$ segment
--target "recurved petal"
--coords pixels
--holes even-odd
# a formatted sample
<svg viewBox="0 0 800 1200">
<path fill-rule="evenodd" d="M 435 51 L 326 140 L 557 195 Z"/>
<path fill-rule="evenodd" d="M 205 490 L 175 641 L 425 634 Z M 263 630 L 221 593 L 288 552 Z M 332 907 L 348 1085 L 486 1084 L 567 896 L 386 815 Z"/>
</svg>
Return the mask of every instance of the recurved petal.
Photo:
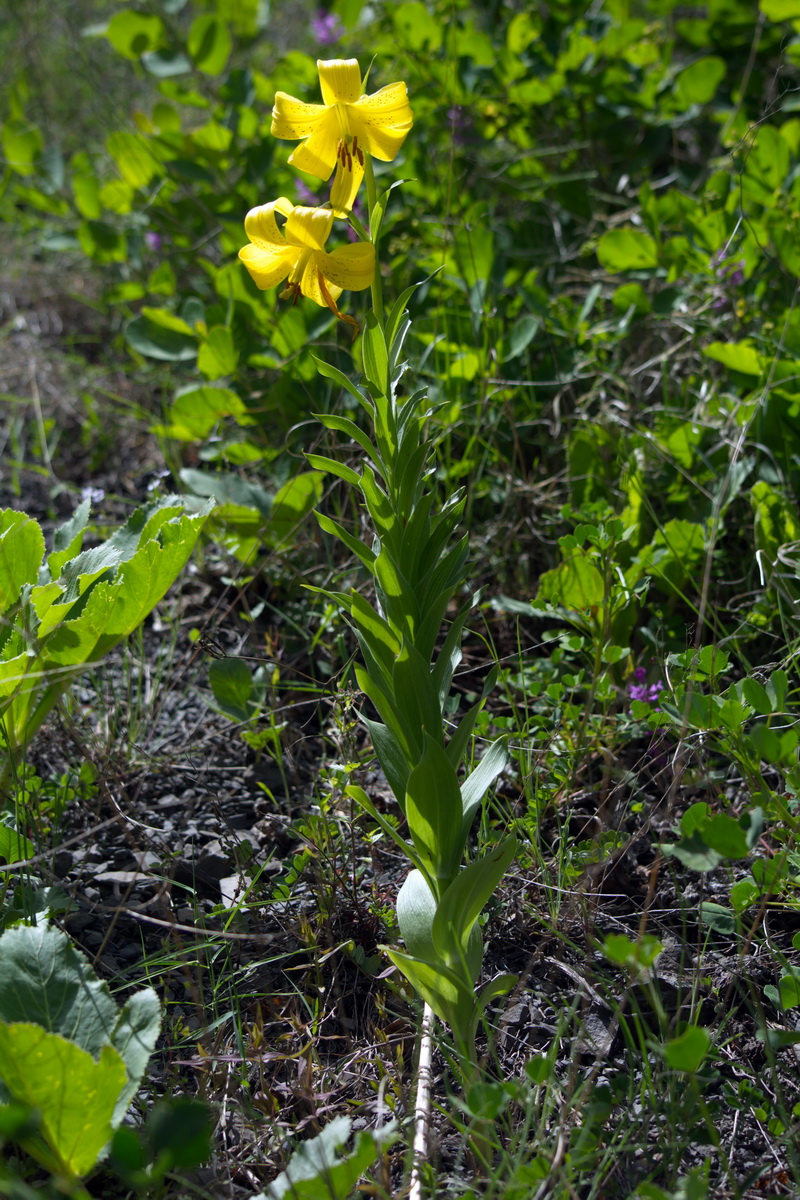
<svg viewBox="0 0 800 1200">
<path fill-rule="evenodd" d="M 294 245 L 321 251 L 330 232 L 334 217 L 332 210 L 327 208 L 295 206 L 287 219 L 285 230 L 286 241 Z"/>
<path fill-rule="evenodd" d="M 317 262 L 327 282 L 334 285 L 340 289 L 363 290 L 372 284 L 375 271 L 375 248 L 371 243 L 360 242 L 344 246 L 330 253 L 322 253 L 316 256 Z"/>
<path fill-rule="evenodd" d="M 377 158 L 388 162 L 395 157 L 413 124 L 413 115 L 408 101 L 406 83 L 400 82 L 388 86 L 370 96 L 365 96 L 348 108 L 348 124 L 351 133 L 357 136 L 360 144 Z"/>
<path fill-rule="evenodd" d="M 327 110 L 324 105 L 304 103 L 280 91 L 276 93 L 272 115 L 271 132 L 273 136 L 289 140 L 294 140 L 307 137 L 316 129 L 320 121 L 325 117 Z"/>
<path fill-rule="evenodd" d="M 305 268 L 301 281 L 301 290 L 304 295 L 322 307 L 328 307 L 328 300 L 323 293 L 320 281 L 321 260 L 330 256 L 320 254 L 312 254 Z M 342 287 L 326 280 L 326 289 L 330 298 L 334 303 L 342 293 Z"/>
<path fill-rule="evenodd" d="M 337 164 L 337 168 L 330 196 L 330 203 L 334 213 L 338 217 L 346 217 L 351 211 L 364 174 L 364 168 L 359 162 L 357 157 L 352 157 L 352 165 L 350 169 L 343 165 L 341 159 Z"/>
<path fill-rule="evenodd" d="M 325 110 L 325 115 L 318 123 L 312 134 L 293 151 L 288 160 L 290 164 L 297 168 L 324 180 L 328 179 L 335 165 L 337 157 L 337 148 L 341 133 L 340 122 L 334 108 Z"/>
<path fill-rule="evenodd" d="M 239 256 L 258 287 L 263 290 L 273 287 L 289 275 L 298 257 L 298 248 L 285 246 L 279 248 L 265 249 L 249 243 L 239 251 Z"/>
<path fill-rule="evenodd" d="M 275 217 L 275 211 L 284 212 L 287 204 L 291 210 L 291 204 L 284 196 L 274 202 L 251 209 L 247 214 L 244 221 L 245 231 L 250 241 L 262 249 L 268 249 L 272 247 L 285 247 L 284 237 L 277 224 Z"/>
<path fill-rule="evenodd" d="M 323 102 L 327 107 L 340 103 L 355 103 L 362 93 L 361 75 L 359 65 L 356 59 L 317 61 Z"/>
</svg>

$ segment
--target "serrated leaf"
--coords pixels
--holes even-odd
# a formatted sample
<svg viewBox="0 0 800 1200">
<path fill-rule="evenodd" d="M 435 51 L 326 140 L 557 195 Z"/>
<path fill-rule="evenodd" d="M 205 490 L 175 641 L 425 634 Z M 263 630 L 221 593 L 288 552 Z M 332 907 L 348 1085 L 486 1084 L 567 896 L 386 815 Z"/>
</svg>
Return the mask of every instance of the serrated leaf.
<svg viewBox="0 0 800 1200">
<path fill-rule="evenodd" d="M 339 1153 L 350 1136 L 351 1122 L 348 1117 L 339 1117 L 330 1122 L 317 1136 L 301 1144 L 292 1156 L 287 1169 L 252 1200 L 281 1200 L 285 1197 L 300 1200 L 347 1200 L 361 1176 L 396 1137 L 395 1126 L 393 1122 L 376 1131 L 363 1131 L 359 1134 L 354 1149 Z"/>
<path fill-rule="evenodd" d="M 36 582 L 43 557 L 45 545 L 42 530 L 36 521 L 24 513 L 6 509 L 0 511 L 0 613 L 4 613 L 19 601 L 22 585 Z"/>
<path fill-rule="evenodd" d="M 3 1082 L 14 1100 L 36 1109 L 40 1115 L 40 1133 L 69 1176 L 79 1177 L 91 1170 L 112 1133 L 112 1120 L 119 1095 L 126 1082 L 126 1067 L 119 1053 L 109 1043 L 103 1046 L 97 1059 L 73 1042 L 36 1024 L 26 1023 L 0 1024 L 0 1068 Z"/>
</svg>

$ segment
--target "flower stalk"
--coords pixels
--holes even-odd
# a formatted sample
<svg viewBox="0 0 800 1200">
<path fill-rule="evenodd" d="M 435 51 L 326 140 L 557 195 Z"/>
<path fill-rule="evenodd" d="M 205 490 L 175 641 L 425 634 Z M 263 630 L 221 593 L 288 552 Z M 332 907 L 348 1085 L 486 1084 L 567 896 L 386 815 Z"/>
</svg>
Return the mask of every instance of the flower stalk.
<svg viewBox="0 0 800 1200">
<path fill-rule="evenodd" d="M 336 304 L 343 288 L 370 289 L 372 306 L 364 321 L 360 346 L 362 378 L 358 385 L 332 365 L 316 360 L 321 374 L 351 393 L 367 417 L 366 430 L 346 416 L 319 414 L 321 424 L 359 446 L 362 456 L 357 470 L 325 455 L 308 453 L 310 466 L 342 478 L 356 490 L 368 516 L 373 536 L 365 542 L 326 514 L 316 513 L 321 529 L 340 540 L 366 570 L 370 586 L 345 592 L 326 592 L 346 613 L 361 651 L 355 679 L 376 714 L 362 717 L 377 757 L 404 818 L 406 833 L 383 815 L 360 786 L 346 791 L 401 849 L 411 868 L 397 898 L 397 916 L 406 949 L 385 947 L 388 956 L 432 1012 L 451 1029 L 463 1085 L 480 1074 L 474 1036 L 487 1003 L 511 988 L 515 977 L 504 975 L 475 991 L 484 951 L 479 916 L 512 861 L 517 845 L 513 835 L 477 858 L 466 855 L 471 828 L 487 793 L 507 761 L 504 744 L 495 741 L 470 773 L 462 772 L 477 716 L 494 681 L 491 675 L 482 696 L 457 720 L 449 715 L 451 683 L 461 656 L 462 629 L 477 598 L 466 591 L 468 538 L 458 529 L 466 499 L 462 490 L 439 502 L 434 480 L 434 443 L 428 433 L 429 403 L 425 392 L 406 393 L 404 347 L 411 325 L 406 309 L 413 287 L 385 311 L 377 249 L 387 194 L 379 197 L 371 158 L 389 161 L 396 156 L 413 122 L 404 82 L 365 96 L 356 60 L 319 62 L 323 105 L 308 105 L 279 92 L 273 112 L 273 134 L 302 141 L 288 161 L 326 180 L 335 171 L 329 204 L 316 210 L 293 207 L 284 199 L 247 214 L 246 229 L 252 243 L 239 254 L 259 287 L 287 278 L 291 288 L 343 317 Z M 330 254 L 324 248 L 334 218 L 346 212 L 361 241 Z M 368 229 L 351 215 L 362 178 L 366 187 Z M 283 234 L 274 223 L 275 210 L 287 217 Z"/>
</svg>

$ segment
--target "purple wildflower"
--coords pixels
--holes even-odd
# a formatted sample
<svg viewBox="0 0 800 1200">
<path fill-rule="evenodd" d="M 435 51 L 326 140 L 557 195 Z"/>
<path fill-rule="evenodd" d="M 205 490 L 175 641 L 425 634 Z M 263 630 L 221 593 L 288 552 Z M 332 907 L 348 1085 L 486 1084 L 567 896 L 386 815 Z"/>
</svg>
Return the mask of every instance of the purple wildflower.
<svg viewBox="0 0 800 1200">
<path fill-rule="evenodd" d="M 104 499 L 105 493 L 103 489 L 99 487 L 95 487 L 91 485 L 86 485 L 81 490 L 81 500 L 84 501 L 88 500 L 91 503 L 98 503 Z"/>
<path fill-rule="evenodd" d="M 651 684 L 646 684 L 646 669 L 638 666 L 633 673 L 636 683 L 630 683 L 627 688 L 629 697 L 632 701 L 639 701 L 651 704 L 655 704 L 664 688 L 664 683 L 660 680 Z"/>
<path fill-rule="evenodd" d="M 345 32 L 345 28 L 337 14 L 318 9 L 316 14 L 312 17 L 311 24 L 312 31 L 315 38 L 321 46 L 331 46 L 338 42 Z"/>
<path fill-rule="evenodd" d="M 319 205 L 319 200 L 317 196 L 302 180 L 298 180 L 296 184 L 296 188 L 300 204 L 305 206 L 312 207 Z"/>
<path fill-rule="evenodd" d="M 744 271 L 745 265 L 744 260 L 734 261 L 725 261 L 723 252 L 719 251 L 711 259 L 709 265 L 715 274 L 717 282 L 713 290 L 715 298 L 712 307 L 716 310 L 724 308 L 728 305 L 730 298 L 729 293 L 730 289 L 741 286 L 745 279 Z"/>
<path fill-rule="evenodd" d="M 162 236 L 158 232 L 147 230 L 144 235 L 144 240 L 148 248 L 156 253 L 161 249 L 163 242 Z"/>
</svg>

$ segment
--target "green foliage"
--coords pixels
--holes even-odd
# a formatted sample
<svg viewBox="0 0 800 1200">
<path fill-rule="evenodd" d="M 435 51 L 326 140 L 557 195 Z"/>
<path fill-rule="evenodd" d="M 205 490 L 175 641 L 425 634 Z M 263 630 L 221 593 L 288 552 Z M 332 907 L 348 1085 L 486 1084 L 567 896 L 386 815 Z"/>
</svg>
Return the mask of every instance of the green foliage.
<svg viewBox="0 0 800 1200">
<path fill-rule="evenodd" d="M 349 1118 L 341 1117 L 330 1122 L 320 1134 L 308 1140 L 296 1149 L 286 1170 L 252 1200 L 282 1200 L 286 1195 L 298 1200 L 344 1200 L 351 1195 L 354 1186 L 379 1155 L 391 1146 L 397 1136 L 394 1125 L 390 1123 L 377 1131 L 361 1131 L 357 1136 L 354 1147 L 343 1154 L 338 1153 L 349 1139 L 352 1123 Z"/>
<path fill-rule="evenodd" d="M 23 1148 L 50 1171 L 75 1181 L 91 1171 L 126 1112 L 142 1078 L 160 1030 L 160 1006 L 152 988 L 137 992 L 120 1011 L 108 990 L 62 932 L 43 924 L 35 927 L 22 926 L 6 931 L 0 938 L 0 1076 L 4 1113 L 12 1103 L 37 1112 L 36 1128 L 15 1134 Z"/>
<path fill-rule="evenodd" d="M 84 501 L 70 520 L 55 532 L 53 552 L 46 556 L 42 531 L 35 520 L 9 509 L 0 512 L 0 730 L 7 753 L 5 777 L 76 674 L 98 660 L 142 623 L 184 568 L 212 505 L 208 504 L 193 516 L 185 513 L 182 499 L 165 497 L 135 511 L 125 525 L 97 547 L 80 550 L 89 517 L 89 501 Z"/>
</svg>

